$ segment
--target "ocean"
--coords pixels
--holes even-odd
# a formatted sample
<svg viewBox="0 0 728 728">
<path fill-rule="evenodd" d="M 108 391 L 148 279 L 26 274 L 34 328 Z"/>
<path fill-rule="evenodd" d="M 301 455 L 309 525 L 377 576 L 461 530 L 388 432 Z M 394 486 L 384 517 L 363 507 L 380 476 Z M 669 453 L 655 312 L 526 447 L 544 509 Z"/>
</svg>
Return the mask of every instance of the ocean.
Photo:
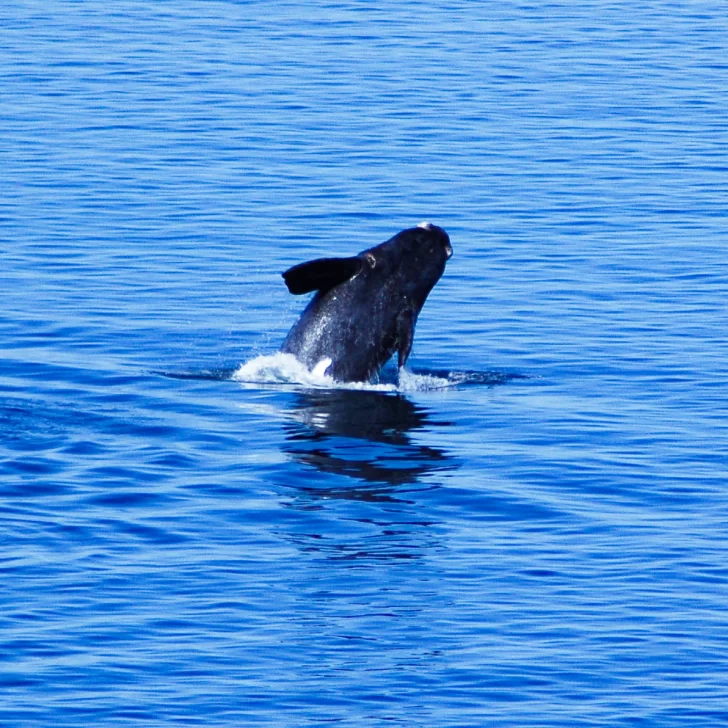
<svg viewBox="0 0 728 728">
<path fill-rule="evenodd" d="M 10 726 L 195 726 L 680 727 L 728 725 L 728 263 L 728 19 L 720 1 L 431 3 L 174 0 L 5 0 L 0 11 L 0 545 L 0 724 Z M 390 366 L 378 386 L 342 386 L 302 373 L 276 353 L 307 299 L 289 295 L 280 274 L 294 264 L 320 257 L 353 255 L 425 219 L 447 229 L 455 253 L 421 313 L 407 372 L 400 383 Z"/>
</svg>

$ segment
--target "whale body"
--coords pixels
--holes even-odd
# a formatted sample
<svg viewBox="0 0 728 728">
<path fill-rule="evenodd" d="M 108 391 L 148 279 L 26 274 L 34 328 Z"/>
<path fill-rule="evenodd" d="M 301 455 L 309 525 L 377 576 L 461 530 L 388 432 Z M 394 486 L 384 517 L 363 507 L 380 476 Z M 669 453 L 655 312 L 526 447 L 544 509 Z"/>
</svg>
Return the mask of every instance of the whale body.
<svg viewBox="0 0 728 728">
<path fill-rule="evenodd" d="M 316 293 L 284 340 L 281 351 L 293 355 L 310 370 L 318 374 L 325 374 L 340 382 L 369 382 L 376 378 L 381 368 L 396 352 L 399 369 L 403 368 L 411 351 L 417 318 L 429 293 L 443 274 L 446 262 L 453 255 L 450 240 L 445 230 L 429 223 L 422 223 L 416 227 L 401 231 L 385 242 L 349 258 L 323 258 L 296 265 L 282 274 L 289 291 L 294 294 Z"/>
</svg>

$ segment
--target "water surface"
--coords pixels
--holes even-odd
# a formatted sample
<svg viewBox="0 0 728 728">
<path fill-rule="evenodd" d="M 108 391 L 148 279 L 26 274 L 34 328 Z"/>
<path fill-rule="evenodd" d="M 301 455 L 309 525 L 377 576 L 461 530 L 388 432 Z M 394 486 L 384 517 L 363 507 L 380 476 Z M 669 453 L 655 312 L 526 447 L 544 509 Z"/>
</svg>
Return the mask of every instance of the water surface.
<svg viewBox="0 0 728 728">
<path fill-rule="evenodd" d="M 156 2 L 10 2 L 2 6 L 0 142 L 0 282 L 0 569 L 0 721 L 7 725 L 506 726 L 711 726 L 728 724 L 728 490 L 726 313 L 728 28 L 722 3 L 442 3 Z M 421 313 L 410 367 L 419 377 L 438 377 L 450 384 L 364 391 L 233 377 L 240 365 L 274 353 L 304 304 L 287 294 L 280 271 L 315 256 L 354 254 L 425 218 L 448 229 L 456 253 Z"/>
</svg>

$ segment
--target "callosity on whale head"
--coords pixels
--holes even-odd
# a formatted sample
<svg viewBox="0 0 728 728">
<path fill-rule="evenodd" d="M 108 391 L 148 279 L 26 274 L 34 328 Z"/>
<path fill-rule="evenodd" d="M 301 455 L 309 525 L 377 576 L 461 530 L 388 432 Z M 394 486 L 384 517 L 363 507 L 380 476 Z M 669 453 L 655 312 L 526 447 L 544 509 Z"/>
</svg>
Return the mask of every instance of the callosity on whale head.
<svg viewBox="0 0 728 728">
<path fill-rule="evenodd" d="M 416 321 L 428 295 L 441 276 L 452 251 L 448 234 L 441 228 L 427 222 L 402 231 L 383 243 L 348 258 L 324 258 L 297 265 L 282 274 L 291 293 L 300 294 L 316 291 L 315 295 L 287 336 L 281 350 L 292 354 L 310 369 L 318 371 L 323 361 L 329 360 L 324 373 L 341 382 L 371 381 L 396 351 L 399 367 L 404 366 L 411 349 Z"/>
</svg>

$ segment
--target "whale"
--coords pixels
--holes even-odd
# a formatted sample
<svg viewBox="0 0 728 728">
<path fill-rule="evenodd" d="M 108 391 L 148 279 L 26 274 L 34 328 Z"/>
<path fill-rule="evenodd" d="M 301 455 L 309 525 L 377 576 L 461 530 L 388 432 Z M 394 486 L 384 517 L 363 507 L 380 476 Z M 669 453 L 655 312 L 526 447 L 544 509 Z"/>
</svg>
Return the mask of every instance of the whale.
<svg viewBox="0 0 728 728">
<path fill-rule="evenodd" d="M 414 227 L 401 231 L 386 241 L 350 257 L 338 258 L 322 258 L 295 265 L 282 273 L 287 288 L 293 295 L 315 294 L 287 335 L 280 352 L 290 354 L 316 375 L 326 375 L 338 382 L 372 382 L 377 380 L 381 369 L 396 353 L 399 372 L 404 367 L 411 352 L 417 319 L 430 292 L 441 277 L 453 251 L 448 234 L 441 228 L 426 221 Z"/>
</svg>

